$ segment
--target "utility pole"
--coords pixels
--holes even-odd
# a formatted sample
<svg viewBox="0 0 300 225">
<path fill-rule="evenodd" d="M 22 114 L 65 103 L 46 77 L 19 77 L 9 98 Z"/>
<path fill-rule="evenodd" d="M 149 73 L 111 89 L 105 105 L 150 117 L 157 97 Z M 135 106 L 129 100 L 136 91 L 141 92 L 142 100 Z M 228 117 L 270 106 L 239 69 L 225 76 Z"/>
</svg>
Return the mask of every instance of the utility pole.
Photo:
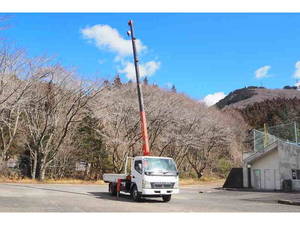
<svg viewBox="0 0 300 225">
<path fill-rule="evenodd" d="M 268 131 L 267 125 L 268 124 L 264 123 L 264 148 L 269 144 L 269 140 Z"/>
<path fill-rule="evenodd" d="M 140 84 L 140 76 L 139 72 L 138 59 L 136 49 L 136 45 L 135 43 L 136 39 L 134 35 L 133 22 L 132 20 L 129 20 L 128 24 L 130 27 L 130 31 L 127 32 L 127 34 L 131 37 L 133 52 L 134 59 L 134 63 L 136 75 L 137 92 L 138 96 L 139 105 L 140 115 L 141 125 L 141 129 L 143 140 L 143 155 L 145 156 L 150 155 L 149 146 L 146 117 L 145 115 L 143 97 L 142 88 Z"/>
<path fill-rule="evenodd" d="M 298 134 L 297 131 L 298 133 L 297 128 L 297 123 L 295 120 L 294 125 L 295 139 L 296 144 L 298 144 Z"/>
<path fill-rule="evenodd" d="M 254 145 L 253 148 L 254 146 L 254 151 L 256 151 L 256 131 L 254 128 L 253 133 L 253 139 Z"/>
</svg>

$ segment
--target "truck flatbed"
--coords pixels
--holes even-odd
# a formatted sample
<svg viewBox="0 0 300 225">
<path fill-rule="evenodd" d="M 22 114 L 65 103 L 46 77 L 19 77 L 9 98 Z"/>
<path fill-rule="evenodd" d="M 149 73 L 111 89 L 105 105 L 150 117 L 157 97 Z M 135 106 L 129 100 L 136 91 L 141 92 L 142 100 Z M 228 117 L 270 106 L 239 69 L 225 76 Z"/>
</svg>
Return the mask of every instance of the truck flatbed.
<svg viewBox="0 0 300 225">
<path fill-rule="evenodd" d="M 105 173 L 104 175 L 103 173 L 103 178 L 104 182 L 109 183 L 111 182 L 116 183 L 118 182 L 118 179 L 126 179 L 126 176 L 128 175 L 124 174 L 111 174 Z"/>
</svg>

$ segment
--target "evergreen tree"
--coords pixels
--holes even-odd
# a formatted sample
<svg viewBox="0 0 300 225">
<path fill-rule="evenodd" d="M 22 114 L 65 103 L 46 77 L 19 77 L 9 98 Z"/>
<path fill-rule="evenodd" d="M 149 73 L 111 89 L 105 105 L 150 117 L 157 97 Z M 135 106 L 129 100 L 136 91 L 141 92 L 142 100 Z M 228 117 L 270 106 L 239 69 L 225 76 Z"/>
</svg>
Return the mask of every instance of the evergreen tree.
<svg viewBox="0 0 300 225">
<path fill-rule="evenodd" d="M 172 92 L 176 93 L 176 88 L 174 84 L 173 83 L 171 90 Z"/>
<path fill-rule="evenodd" d="M 105 85 L 103 86 L 107 86 L 106 87 L 110 85 L 110 82 L 108 80 L 104 80 L 103 84 Z"/>
<path fill-rule="evenodd" d="M 143 81 L 144 86 L 145 85 L 148 85 L 148 80 L 147 76 L 146 76 Z"/>
<path fill-rule="evenodd" d="M 102 177 L 103 173 L 111 168 L 111 162 L 109 162 L 109 156 L 104 142 L 100 136 L 95 132 L 95 128 L 97 124 L 98 120 L 90 115 L 87 115 L 82 121 L 79 125 L 77 132 L 74 138 L 77 147 L 77 151 L 74 154 L 77 161 L 83 161 L 91 164 L 91 172 L 90 176 L 95 179 L 99 179 L 99 177 Z"/>
<path fill-rule="evenodd" d="M 113 84 L 118 87 L 120 87 L 122 84 L 121 80 L 119 75 L 117 74 L 114 79 L 114 80 Z"/>
</svg>

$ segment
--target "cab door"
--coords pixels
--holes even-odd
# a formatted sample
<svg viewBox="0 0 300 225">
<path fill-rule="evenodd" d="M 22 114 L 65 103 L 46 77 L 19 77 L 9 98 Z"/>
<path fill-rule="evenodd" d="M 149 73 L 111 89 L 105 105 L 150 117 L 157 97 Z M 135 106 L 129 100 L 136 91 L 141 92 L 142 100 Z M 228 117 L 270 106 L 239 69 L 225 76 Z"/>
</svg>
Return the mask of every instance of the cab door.
<svg viewBox="0 0 300 225">
<path fill-rule="evenodd" d="M 142 161 L 141 159 L 138 159 L 134 160 L 134 162 L 132 166 L 132 182 L 134 182 L 137 186 L 139 192 L 142 192 L 142 188 L 143 172 L 143 168 Z"/>
</svg>

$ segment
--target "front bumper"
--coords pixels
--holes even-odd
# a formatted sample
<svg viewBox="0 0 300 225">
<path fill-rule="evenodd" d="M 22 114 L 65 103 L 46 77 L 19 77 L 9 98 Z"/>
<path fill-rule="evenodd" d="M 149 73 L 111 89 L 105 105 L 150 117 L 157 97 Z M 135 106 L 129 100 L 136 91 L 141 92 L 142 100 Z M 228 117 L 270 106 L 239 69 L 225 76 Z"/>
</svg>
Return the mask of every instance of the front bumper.
<svg viewBox="0 0 300 225">
<path fill-rule="evenodd" d="M 178 194 L 179 193 L 179 189 L 143 189 L 142 194 L 143 195 L 153 195 L 151 196 L 156 195 L 158 196 L 165 195 Z"/>
</svg>

